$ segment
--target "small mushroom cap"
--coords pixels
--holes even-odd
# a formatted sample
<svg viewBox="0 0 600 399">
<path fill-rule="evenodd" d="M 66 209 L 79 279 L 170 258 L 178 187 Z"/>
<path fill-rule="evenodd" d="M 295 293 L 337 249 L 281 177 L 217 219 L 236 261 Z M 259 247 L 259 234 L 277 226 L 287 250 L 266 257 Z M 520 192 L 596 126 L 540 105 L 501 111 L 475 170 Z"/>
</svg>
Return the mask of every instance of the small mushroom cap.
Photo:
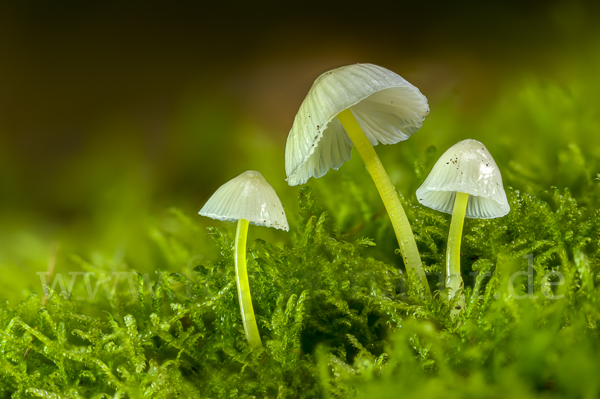
<svg viewBox="0 0 600 399">
<path fill-rule="evenodd" d="M 393 144 L 407 139 L 422 126 L 422 122 L 429 111 L 427 100 L 417 88 L 395 73 L 384 68 L 370 64 L 356 64 L 332 70 L 318 77 L 301 105 L 289 134 L 286 146 L 285 163 L 288 184 L 293 186 L 305 183 L 311 177 L 322 177 L 330 168 L 337 169 L 351 157 L 351 141 L 336 116 L 341 112 L 349 108 L 372 145 L 382 144 Z"/>
<path fill-rule="evenodd" d="M 456 144 L 446 151 L 435 164 L 429 175 L 420 188 L 416 192 L 417 198 L 420 203 L 430 208 L 447 213 L 452 214 L 456 192 L 468 193 L 469 197 L 465 217 L 487 219 L 505 216 L 511 210 L 503 187 L 501 174 L 493 158 L 485 146 L 477 140 L 467 139 Z"/>
<path fill-rule="evenodd" d="M 221 186 L 209 199 L 198 214 L 218 220 L 225 220 L 234 222 L 244 218 L 254 225 L 270 227 L 288 231 L 289 228 L 283 206 L 272 186 L 266 181 L 259 171 L 246 171 Z"/>
</svg>

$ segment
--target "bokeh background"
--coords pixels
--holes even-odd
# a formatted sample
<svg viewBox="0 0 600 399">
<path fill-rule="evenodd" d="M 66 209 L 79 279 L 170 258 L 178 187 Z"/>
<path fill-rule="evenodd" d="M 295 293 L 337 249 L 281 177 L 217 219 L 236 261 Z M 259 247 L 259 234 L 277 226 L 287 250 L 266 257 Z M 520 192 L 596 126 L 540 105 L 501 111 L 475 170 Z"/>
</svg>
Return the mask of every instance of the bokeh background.
<svg viewBox="0 0 600 399">
<path fill-rule="evenodd" d="M 533 193 L 556 184 L 585 191 L 585 180 L 594 175 L 588 163 L 579 177 L 560 165 L 600 158 L 598 131 L 600 51 L 599 2 L 563 1 L 396 1 L 374 0 L 362 2 L 177 2 L 123 2 L 29 1 L 0 3 L 0 268 L 0 296 L 13 302 L 42 287 L 35 272 L 45 270 L 56 248 L 60 247 L 57 268 L 73 270 L 68 257 L 75 252 L 85 258 L 125 259 L 139 269 L 158 267 L 147 244 L 149 223 L 161 224 L 166 210 L 176 206 L 201 226 L 222 225 L 195 215 L 218 186 L 246 169 L 259 169 L 284 199 L 292 223 L 298 189 L 284 183 L 284 145 L 295 113 L 315 78 L 328 69 L 356 62 L 370 62 L 392 69 L 420 88 L 430 101 L 431 113 L 420 132 L 401 146 L 377 148 L 393 179 L 411 198 L 415 162 L 427 162 L 427 149 L 435 145 L 438 155 L 459 139 L 474 138 L 484 141 L 505 172 L 505 183 Z M 360 161 L 354 159 L 337 172 L 328 174 L 326 183 L 311 182 L 322 196 L 337 194 L 327 189 L 350 173 L 365 173 Z M 284 246 L 288 237 L 262 228 L 256 234 Z M 339 214 L 341 229 L 353 228 Z M 401 182 L 408 174 L 413 177 L 405 188 Z"/>
</svg>

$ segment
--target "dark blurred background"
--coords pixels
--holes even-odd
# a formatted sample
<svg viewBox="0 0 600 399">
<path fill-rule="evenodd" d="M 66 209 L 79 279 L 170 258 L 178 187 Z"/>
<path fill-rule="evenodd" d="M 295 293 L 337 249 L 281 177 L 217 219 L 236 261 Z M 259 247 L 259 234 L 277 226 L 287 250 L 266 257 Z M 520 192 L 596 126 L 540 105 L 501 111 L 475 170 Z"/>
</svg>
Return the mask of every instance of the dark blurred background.
<svg viewBox="0 0 600 399">
<path fill-rule="evenodd" d="M 588 64 L 592 76 L 599 54 L 598 2 L 549 1 L 373 1 L 357 2 L 223 2 L 124 2 L 30 1 L 0 2 L 0 266 L 19 270 L 21 262 L 31 261 L 43 269 L 52 243 L 60 242 L 66 252 L 115 251 L 141 234 L 146 220 L 174 205 L 193 216 L 219 185 L 247 169 L 259 169 L 282 196 L 293 198 L 297 189 L 286 186 L 283 157 L 286 137 L 298 107 L 316 76 L 329 69 L 356 62 L 371 62 L 392 69 L 420 88 L 430 101 L 432 113 L 450 110 L 466 120 L 479 117 L 497 103 L 506 86 L 530 76 L 568 85 L 572 75 Z M 444 147 L 461 138 L 436 134 L 434 144 Z"/>
</svg>

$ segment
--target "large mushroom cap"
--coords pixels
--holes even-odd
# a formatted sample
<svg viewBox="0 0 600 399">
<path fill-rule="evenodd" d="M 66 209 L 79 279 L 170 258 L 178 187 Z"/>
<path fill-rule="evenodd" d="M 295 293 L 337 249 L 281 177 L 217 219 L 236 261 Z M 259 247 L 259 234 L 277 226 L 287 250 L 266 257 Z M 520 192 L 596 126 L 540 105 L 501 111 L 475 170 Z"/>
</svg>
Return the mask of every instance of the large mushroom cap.
<svg viewBox="0 0 600 399">
<path fill-rule="evenodd" d="M 218 220 L 225 220 L 234 222 L 244 218 L 254 225 L 272 227 L 286 231 L 289 229 L 283 206 L 275 191 L 258 171 L 246 171 L 221 186 L 209 199 L 198 214 Z"/>
<path fill-rule="evenodd" d="M 332 70 L 323 74 L 317 78 L 297 113 L 286 144 L 285 164 L 288 183 L 292 186 L 305 183 L 310 177 L 321 177 L 331 168 L 337 169 L 351 157 L 351 141 L 336 116 L 349 107 L 373 147 L 379 143 L 394 144 L 407 139 L 422 126 L 422 122 L 429 111 L 426 97 L 414 86 L 398 75 L 384 68 L 370 64 L 356 64 Z"/>
<path fill-rule="evenodd" d="M 485 146 L 477 140 L 467 139 L 456 144 L 446 151 L 435 164 L 430 174 L 416 193 L 418 201 L 422 204 L 433 209 L 452 214 L 456 192 L 466 193 L 470 195 L 468 201 L 465 217 L 486 219 L 501 217 L 509 213 L 510 209 L 503 186 L 500 172 L 493 158 Z"/>
</svg>

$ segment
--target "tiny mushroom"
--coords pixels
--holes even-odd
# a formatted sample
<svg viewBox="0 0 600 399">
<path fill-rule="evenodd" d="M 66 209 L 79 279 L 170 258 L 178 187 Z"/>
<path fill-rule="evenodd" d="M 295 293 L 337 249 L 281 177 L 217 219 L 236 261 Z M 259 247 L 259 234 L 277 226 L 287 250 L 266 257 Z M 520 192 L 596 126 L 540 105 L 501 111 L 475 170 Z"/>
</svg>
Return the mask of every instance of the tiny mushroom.
<svg viewBox="0 0 600 399">
<path fill-rule="evenodd" d="M 420 203 L 430 208 L 452 215 L 446 254 L 446 286 L 449 290 L 450 300 L 455 296 L 456 291 L 463 288 L 463 282 L 460 271 L 460 251 L 462 230 L 465 217 L 470 218 L 488 219 L 505 216 L 511 210 L 503 187 L 500 171 L 493 158 L 485 146 L 477 140 L 467 139 L 456 144 L 446 151 L 435 164 L 426 180 L 416 192 L 417 198 Z M 456 306 L 464 307 L 464 299 Z"/>
<path fill-rule="evenodd" d="M 262 345 L 252 305 L 246 265 L 246 248 L 247 232 L 249 224 L 261 226 L 272 227 L 286 231 L 289 229 L 283 206 L 274 190 L 258 171 L 246 171 L 223 185 L 214 193 L 199 212 L 200 215 L 219 220 L 237 222 L 237 227 L 235 239 L 235 265 L 239 300 L 244 328 L 247 340 L 251 347 L 261 347 Z"/>
<path fill-rule="evenodd" d="M 351 148 L 353 144 L 364 162 L 375 183 L 392 223 L 407 270 L 417 276 L 428 293 L 429 288 L 412 231 L 397 193 L 373 148 L 377 143 L 394 144 L 407 139 L 420 128 L 429 109 L 426 97 L 414 86 L 397 74 L 382 67 L 370 64 L 356 64 L 328 71 L 317 78 L 299 109 L 287 140 L 285 158 L 287 181 L 292 186 L 306 183 L 310 177 L 322 177 L 330 168 L 337 169 L 351 157 Z"/>
</svg>

